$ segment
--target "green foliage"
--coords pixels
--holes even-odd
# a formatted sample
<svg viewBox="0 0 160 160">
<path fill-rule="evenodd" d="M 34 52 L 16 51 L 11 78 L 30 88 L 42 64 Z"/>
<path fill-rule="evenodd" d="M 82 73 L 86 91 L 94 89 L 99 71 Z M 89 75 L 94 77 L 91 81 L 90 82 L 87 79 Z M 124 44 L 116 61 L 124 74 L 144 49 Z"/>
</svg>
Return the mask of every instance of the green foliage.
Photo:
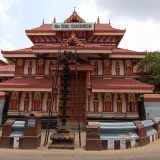
<svg viewBox="0 0 160 160">
<path fill-rule="evenodd" d="M 148 52 L 148 53 L 145 58 L 145 59 L 142 60 L 138 65 L 138 72 L 141 74 L 142 78 L 140 80 L 143 82 L 151 84 L 156 85 L 160 83 L 160 51 L 156 51 L 152 52 Z"/>
<path fill-rule="evenodd" d="M 11 64 L 15 64 L 13 62 L 7 59 L 7 63 L 11 65 Z"/>
</svg>

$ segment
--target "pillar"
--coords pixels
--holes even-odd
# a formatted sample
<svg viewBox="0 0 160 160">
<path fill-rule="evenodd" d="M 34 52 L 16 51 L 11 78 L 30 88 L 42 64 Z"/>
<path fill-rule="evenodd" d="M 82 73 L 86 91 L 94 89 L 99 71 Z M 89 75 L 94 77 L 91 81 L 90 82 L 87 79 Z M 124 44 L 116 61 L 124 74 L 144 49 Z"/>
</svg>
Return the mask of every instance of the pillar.
<svg viewBox="0 0 160 160">
<path fill-rule="evenodd" d="M 90 112 L 90 93 L 88 96 L 88 112 Z"/>
<path fill-rule="evenodd" d="M 22 92 L 18 92 L 18 110 L 20 110 L 20 102 L 21 100 Z"/>
<path fill-rule="evenodd" d="M 114 93 L 111 93 L 112 101 L 112 112 L 114 112 Z"/>
<path fill-rule="evenodd" d="M 102 99 L 102 112 L 105 112 L 105 110 L 104 107 L 105 109 L 104 104 L 104 98 L 105 94 L 103 93 L 101 93 Z"/>
<path fill-rule="evenodd" d="M 125 60 L 123 60 L 124 70 L 124 77 L 126 75 L 126 71 Z"/>
<path fill-rule="evenodd" d="M 88 84 L 89 85 L 91 85 L 90 72 L 91 71 L 87 71 Z"/>
<path fill-rule="evenodd" d="M 138 96 L 140 95 L 136 94 L 135 95 L 135 111 L 138 112 Z"/>
<path fill-rule="evenodd" d="M 32 92 L 31 95 L 31 110 L 33 110 L 33 106 L 34 96 L 34 92 Z"/>
<path fill-rule="evenodd" d="M 126 106 L 126 111 L 128 112 L 129 111 L 128 102 L 128 94 L 125 94 Z"/>
<path fill-rule="evenodd" d="M 41 109 L 42 111 L 43 103 L 44 93 L 42 91 L 41 96 Z"/>
</svg>

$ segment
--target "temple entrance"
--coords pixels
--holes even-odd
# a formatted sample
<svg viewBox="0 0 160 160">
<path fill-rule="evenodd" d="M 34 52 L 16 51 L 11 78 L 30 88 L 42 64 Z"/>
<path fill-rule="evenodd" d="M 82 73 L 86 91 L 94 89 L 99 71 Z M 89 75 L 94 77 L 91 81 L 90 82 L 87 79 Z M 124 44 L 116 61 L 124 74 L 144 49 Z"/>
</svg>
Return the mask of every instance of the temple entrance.
<svg viewBox="0 0 160 160">
<path fill-rule="evenodd" d="M 79 89 L 78 87 L 79 95 L 79 106 L 80 108 L 79 107 L 80 115 L 80 122 L 83 123 L 85 122 L 86 116 L 86 72 L 84 71 L 79 71 L 78 74 L 78 81 Z M 67 106 L 71 107 L 68 111 L 68 115 L 70 115 L 71 116 L 69 121 L 72 123 L 73 123 L 77 122 L 78 118 L 78 107 L 76 95 L 76 77 L 75 72 L 71 72 L 71 80 L 68 82 L 72 85 L 69 88 L 70 92 L 71 91 L 69 96 L 68 96 L 70 99 Z"/>
</svg>

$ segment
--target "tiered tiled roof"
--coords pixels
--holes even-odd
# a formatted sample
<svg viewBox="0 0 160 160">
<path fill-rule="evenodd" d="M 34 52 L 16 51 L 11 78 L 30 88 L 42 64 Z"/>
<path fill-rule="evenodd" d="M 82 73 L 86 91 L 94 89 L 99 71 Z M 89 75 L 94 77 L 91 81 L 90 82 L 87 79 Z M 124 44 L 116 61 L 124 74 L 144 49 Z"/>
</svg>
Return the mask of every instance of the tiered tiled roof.
<svg viewBox="0 0 160 160">
<path fill-rule="evenodd" d="M 28 77 L 30 78 L 13 78 L 0 83 L 0 88 L 1 90 L 6 89 L 15 88 L 19 89 L 20 87 L 21 89 L 28 88 L 38 88 L 43 89 L 47 88 L 50 89 L 53 82 L 53 79 L 47 78 L 32 78 Z"/>
<path fill-rule="evenodd" d="M 146 89 L 153 90 L 154 88 L 154 86 L 152 85 L 146 84 L 141 82 L 134 79 L 108 79 L 96 78 L 92 78 L 92 88 L 95 89 L 126 89 L 130 90 L 133 89 L 131 90 L 138 89 Z"/>
</svg>

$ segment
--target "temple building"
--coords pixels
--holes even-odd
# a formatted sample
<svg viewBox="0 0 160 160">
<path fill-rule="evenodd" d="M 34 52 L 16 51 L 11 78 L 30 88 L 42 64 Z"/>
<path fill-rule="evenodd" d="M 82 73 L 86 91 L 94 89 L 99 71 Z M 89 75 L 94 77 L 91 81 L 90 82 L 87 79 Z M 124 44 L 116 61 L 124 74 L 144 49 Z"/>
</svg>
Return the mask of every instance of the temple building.
<svg viewBox="0 0 160 160">
<path fill-rule="evenodd" d="M 59 69 L 61 72 L 63 65 L 64 55 L 64 51 L 69 51 L 77 54 L 78 83 L 79 107 L 80 119 L 83 124 L 90 120 L 102 121 L 109 120 L 132 120 L 139 119 L 139 110 L 138 102 L 140 95 L 153 92 L 154 86 L 146 84 L 136 80 L 137 76 L 133 71 L 133 67 L 144 58 L 147 52 L 139 52 L 121 48 L 118 47 L 126 31 L 124 28 L 124 30 L 116 29 L 111 26 L 110 22 L 105 24 L 101 23 L 99 16 L 96 23 L 88 23 L 78 15 L 75 9 L 71 16 L 62 23 L 57 23 L 55 17 L 52 23 L 48 24 L 42 23 L 42 25 L 36 28 L 25 30 L 27 37 L 33 42 L 33 46 L 17 50 L 9 51 L 2 50 L 3 57 L 11 61 L 15 64 L 15 70 L 14 77 L 10 79 L 0 83 L 0 91 L 8 92 L 9 96 L 8 117 L 15 117 L 19 118 L 32 111 L 40 113 L 46 118 L 51 104 L 52 85 L 55 79 L 55 74 L 57 59 L 57 55 L 61 54 Z M 76 87 L 75 74 L 72 74 L 70 82 L 70 90 L 71 92 L 68 104 L 71 107 L 67 113 L 71 116 L 70 120 L 71 124 L 77 121 L 78 112 L 75 94 Z M 61 88 L 61 78 L 59 74 L 58 79 L 57 96 L 53 106 L 53 116 L 57 118 L 59 102 L 59 92 Z M 73 56 L 71 60 L 71 72 L 75 73 L 75 57 Z"/>
</svg>

